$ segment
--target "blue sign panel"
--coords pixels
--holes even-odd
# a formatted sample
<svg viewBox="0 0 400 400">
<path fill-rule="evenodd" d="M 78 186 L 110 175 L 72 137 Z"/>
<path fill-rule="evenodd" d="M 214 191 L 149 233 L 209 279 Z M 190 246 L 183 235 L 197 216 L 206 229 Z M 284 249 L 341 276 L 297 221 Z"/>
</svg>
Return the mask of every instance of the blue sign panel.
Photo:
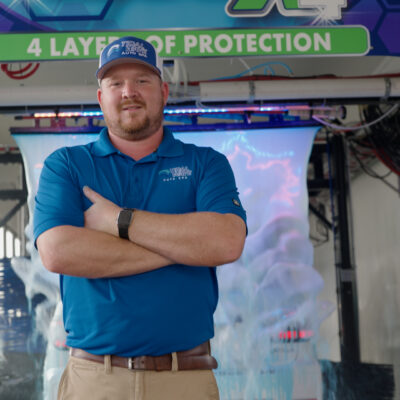
<svg viewBox="0 0 400 400">
<path fill-rule="evenodd" d="M 62 32 L 133 31 L 189 29 L 193 30 L 208 29 L 228 29 L 261 28 L 270 29 L 288 27 L 333 27 L 361 25 L 369 31 L 371 43 L 370 55 L 400 55 L 400 2 L 396 0 L 204 0 L 136 1 L 120 0 L 84 0 L 80 1 L 42 0 L 9 0 L 0 2 L 0 33 Z"/>
</svg>

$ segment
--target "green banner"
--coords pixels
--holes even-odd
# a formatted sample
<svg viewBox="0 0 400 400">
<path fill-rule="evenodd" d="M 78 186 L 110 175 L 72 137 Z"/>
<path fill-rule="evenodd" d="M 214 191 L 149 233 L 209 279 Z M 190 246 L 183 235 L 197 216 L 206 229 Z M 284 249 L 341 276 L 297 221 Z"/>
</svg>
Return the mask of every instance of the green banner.
<svg viewBox="0 0 400 400">
<path fill-rule="evenodd" d="M 336 26 L 334 27 L 307 27 L 263 29 L 187 30 L 92 32 L 84 32 L 24 34 L 0 34 L 0 62 L 58 60 L 89 59 L 96 59 L 107 44 L 119 37 L 130 35 L 139 37 L 152 42 L 160 53 L 161 57 L 170 58 L 181 57 L 224 56 L 260 56 L 264 55 L 279 56 L 316 56 L 345 55 L 366 55 L 370 49 L 369 31 L 364 26 Z"/>
</svg>

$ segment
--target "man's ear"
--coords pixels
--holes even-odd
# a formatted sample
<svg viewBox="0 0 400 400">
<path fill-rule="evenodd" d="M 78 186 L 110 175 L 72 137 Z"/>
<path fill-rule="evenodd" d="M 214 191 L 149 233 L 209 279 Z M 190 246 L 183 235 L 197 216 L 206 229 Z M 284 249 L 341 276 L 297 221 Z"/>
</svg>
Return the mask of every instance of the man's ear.
<svg viewBox="0 0 400 400">
<path fill-rule="evenodd" d="M 165 107 L 166 105 L 168 100 L 169 92 L 169 88 L 168 83 L 167 83 L 163 81 L 162 84 L 162 89 L 164 104 Z"/>
<path fill-rule="evenodd" d="M 101 88 L 98 88 L 97 91 L 97 99 L 100 106 L 100 107 L 102 106 L 101 102 L 101 98 L 102 94 Z"/>
</svg>

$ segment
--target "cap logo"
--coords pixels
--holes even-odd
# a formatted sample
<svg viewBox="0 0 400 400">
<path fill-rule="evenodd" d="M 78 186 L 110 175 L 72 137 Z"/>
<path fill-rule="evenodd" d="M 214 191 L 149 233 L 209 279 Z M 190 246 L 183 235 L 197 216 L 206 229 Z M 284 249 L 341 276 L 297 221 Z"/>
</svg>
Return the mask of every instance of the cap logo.
<svg viewBox="0 0 400 400">
<path fill-rule="evenodd" d="M 123 41 L 121 46 L 125 47 L 121 54 L 124 55 L 137 55 L 144 58 L 147 58 L 147 50 L 143 45 L 142 43 L 134 41 Z"/>
<path fill-rule="evenodd" d="M 110 56 L 114 51 L 117 52 L 118 52 L 119 48 L 119 44 L 114 44 L 116 45 L 111 46 L 107 53 L 107 57 L 111 57 Z"/>
</svg>

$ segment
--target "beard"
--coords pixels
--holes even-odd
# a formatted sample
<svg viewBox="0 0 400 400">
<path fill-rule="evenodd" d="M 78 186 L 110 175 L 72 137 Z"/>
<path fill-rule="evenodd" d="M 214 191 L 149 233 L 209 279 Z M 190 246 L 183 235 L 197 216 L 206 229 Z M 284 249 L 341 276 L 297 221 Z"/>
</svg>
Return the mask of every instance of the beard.
<svg viewBox="0 0 400 400">
<path fill-rule="evenodd" d="M 153 107 L 152 115 L 149 114 L 146 104 L 144 102 L 140 101 L 124 103 L 118 108 L 119 113 L 117 118 L 113 118 L 104 109 L 103 112 L 104 118 L 108 129 L 121 138 L 132 141 L 139 141 L 147 138 L 153 135 L 160 127 L 163 121 L 163 113 L 164 105 L 161 97 L 158 104 Z M 144 112 L 143 116 L 135 115 L 131 118 L 123 119 L 121 116 L 122 108 L 132 104 L 139 105 Z"/>
</svg>

